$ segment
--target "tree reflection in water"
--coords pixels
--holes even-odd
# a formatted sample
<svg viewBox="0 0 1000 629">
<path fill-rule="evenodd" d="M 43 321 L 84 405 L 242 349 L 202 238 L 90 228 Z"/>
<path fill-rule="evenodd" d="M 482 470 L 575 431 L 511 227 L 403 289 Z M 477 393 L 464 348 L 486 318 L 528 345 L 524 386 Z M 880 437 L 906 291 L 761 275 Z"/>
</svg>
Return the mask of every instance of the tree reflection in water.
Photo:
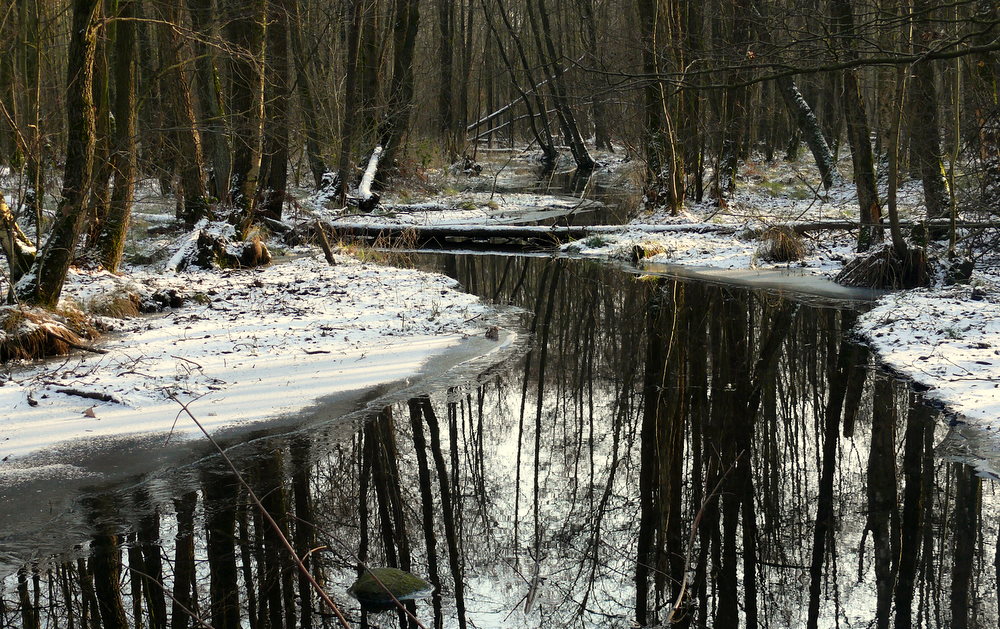
<svg viewBox="0 0 1000 629">
<path fill-rule="evenodd" d="M 297 551 L 358 627 L 417 627 L 406 613 L 365 614 L 344 591 L 367 566 L 396 566 L 425 578 L 437 588 L 432 598 L 405 604 L 425 627 L 553 626 L 806 627 L 968 627 L 996 624 L 999 557 L 995 487 L 964 465 L 935 458 L 934 445 L 944 431 L 941 419 L 845 336 L 854 312 L 798 303 L 773 294 L 667 279 L 637 278 L 600 265 L 567 260 L 469 256 L 448 258 L 447 269 L 469 289 L 497 302 L 523 307 L 533 342 L 523 357 L 480 377 L 374 411 L 359 430 L 349 435 L 335 422 L 289 436 L 263 439 L 233 452 L 238 466 Z M 337 626 L 282 551 L 278 539 L 223 466 L 210 459 L 181 474 L 82 497 L 91 533 L 88 557 L 39 561 L 4 580 L 0 626 L 271 628 Z"/>
</svg>

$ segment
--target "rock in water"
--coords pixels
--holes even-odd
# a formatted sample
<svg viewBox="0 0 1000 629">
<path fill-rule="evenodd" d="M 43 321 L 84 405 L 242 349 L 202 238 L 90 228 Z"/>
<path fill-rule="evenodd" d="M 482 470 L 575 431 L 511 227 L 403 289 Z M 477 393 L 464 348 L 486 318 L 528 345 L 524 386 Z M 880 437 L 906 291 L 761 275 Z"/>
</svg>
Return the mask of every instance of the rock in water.
<svg viewBox="0 0 1000 629">
<path fill-rule="evenodd" d="M 348 593 L 359 601 L 364 609 L 370 611 L 382 611 L 395 608 L 393 597 L 400 601 L 420 599 L 431 595 L 434 588 L 430 583 L 408 572 L 393 568 L 373 568 L 365 572 L 348 590 Z"/>
</svg>

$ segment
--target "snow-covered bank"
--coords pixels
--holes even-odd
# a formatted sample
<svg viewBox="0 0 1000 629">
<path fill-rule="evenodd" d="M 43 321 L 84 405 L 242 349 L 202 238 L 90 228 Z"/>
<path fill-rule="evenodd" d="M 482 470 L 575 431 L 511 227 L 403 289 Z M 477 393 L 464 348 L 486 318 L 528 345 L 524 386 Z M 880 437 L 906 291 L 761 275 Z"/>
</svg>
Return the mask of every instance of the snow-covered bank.
<svg viewBox="0 0 1000 629">
<path fill-rule="evenodd" d="M 342 256 L 333 268 L 320 257 L 311 255 L 257 270 L 168 274 L 134 273 L 128 281 L 106 274 L 73 274 L 64 295 L 80 303 L 124 292 L 122 283 L 141 282 L 148 289 L 175 289 L 191 298 L 187 306 L 161 315 L 121 320 L 115 325 L 120 334 L 107 337 L 99 346 L 108 354 L 85 354 L 12 369 L 0 379 L 0 478 L 24 474 L 37 453 L 72 440 L 101 440 L 169 433 L 172 440 L 196 437 L 197 427 L 179 416 L 179 401 L 186 403 L 210 431 L 260 422 L 300 410 L 327 396 L 402 380 L 416 375 L 430 358 L 461 343 L 466 337 L 486 335 L 492 310 L 442 276 L 416 271 L 368 265 Z"/>
<path fill-rule="evenodd" d="M 857 332 L 875 349 L 886 364 L 928 389 L 924 395 L 937 400 L 975 425 L 988 430 L 996 430 L 1000 425 L 1000 304 L 986 300 L 980 290 L 965 286 L 943 289 L 906 291 L 885 296 L 874 309 L 862 315 L 857 326 Z"/>
</svg>

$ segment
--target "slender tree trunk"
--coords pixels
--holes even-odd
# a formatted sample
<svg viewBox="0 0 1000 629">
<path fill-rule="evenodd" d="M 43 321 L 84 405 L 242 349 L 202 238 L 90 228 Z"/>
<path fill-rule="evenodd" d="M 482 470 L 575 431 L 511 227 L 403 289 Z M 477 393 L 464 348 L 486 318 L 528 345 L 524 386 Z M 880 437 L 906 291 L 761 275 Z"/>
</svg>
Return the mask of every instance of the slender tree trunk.
<svg viewBox="0 0 1000 629">
<path fill-rule="evenodd" d="M 940 219 L 950 217 L 950 195 L 944 169 L 939 130 L 938 99 L 934 61 L 922 60 L 913 64 L 910 85 L 910 108 L 912 119 L 909 127 L 911 135 L 911 155 L 922 182 L 927 215 L 927 219 Z M 931 19 L 932 4 L 925 0 L 913 0 L 914 26 L 914 53 L 921 53 L 933 48 L 937 37 L 936 26 Z"/>
<path fill-rule="evenodd" d="M 591 93 L 595 140 L 595 147 L 599 150 L 613 151 L 611 140 L 611 134 L 606 81 L 600 79 L 595 73 L 589 83 L 589 89 Z M 599 42 L 597 17 L 593 0 L 578 0 L 583 36 L 590 53 L 590 64 L 603 70 L 604 48 Z"/>
<path fill-rule="evenodd" d="M 655 79 L 649 79 L 644 82 L 642 100 L 644 145 L 647 166 L 646 203 L 654 207 L 663 206 L 670 208 L 672 213 L 677 213 L 683 202 L 683 168 L 675 150 L 675 139 L 668 115 L 667 103 L 662 82 Z M 655 0 L 638 0 L 638 7 L 641 33 L 643 74 L 651 77 L 659 75 L 659 40 L 661 28 L 660 24 L 662 16 L 660 3 Z"/>
<path fill-rule="evenodd" d="M 487 0 L 481 0 L 487 25 L 492 33 L 497 44 L 497 51 L 505 67 L 514 88 L 520 95 L 520 100 L 524 103 L 527 110 L 528 123 L 533 135 L 541 150 L 546 164 L 551 165 L 558 155 L 553 143 L 543 102 L 537 93 L 537 88 L 528 87 L 533 91 L 534 98 L 520 85 L 513 62 L 507 53 L 494 17 Z M 498 1 L 499 12 L 503 20 L 507 32 L 514 41 L 530 84 L 532 80 L 531 74 L 526 67 L 526 58 L 519 39 L 513 31 L 502 4 Z"/>
<path fill-rule="evenodd" d="M 828 190 L 832 187 L 836 177 L 836 166 L 834 157 L 815 115 L 796 85 L 792 77 L 784 77 L 776 81 L 785 106 L 794 119 L 812 154 L 817 167 L 820 173 L 823 186 Z"/>
<path fill-rule="evenodd" d="M 177 154 L 175 159 L 183 192 L 183 211 L 177 216 L 188 225 L 192 225 L 210 214 L 204 177 L 204 162 L 200 138 L 195 117 L 189 79 L 186 65 L 190 55 L 181 32 L 181 12 L 183 0 L 165 0 L 159 37 L 161 56 L 161 63 L 164 68 L 163 85 L 160 95 L 166 97 L 166 117 L 173 148 Z"/>
<path fill-rule="evenodd" d="M 116 25 L 113 69 L 115 88 L 114 114 L 115 122 L 110 158 L 114 184 L 108 211 L 102 222 L 95 243 L 99 263 L 107 270 L 116 272 L 122 260 L 126 237 L 130 221 L 136 171 L 137 147 L 137 103 L 136 99 L 137 79 L 137 63 L 136 0 L 122 0 L 119 9 L 120 20 Z"/>
<path fill-rule="evenodd" d="M 211 164 L 209 179 L 209 192 L 217 201 L 225 203 L 229 201 L 228 197 L 231 168 L 231 149 L 222 97 L 220 90 L 219 72 L 215 48 L 205 43 L 217 36 L 215 9 L 211 0 L 186 0 L 194 32 L 198 35 L 191 43 L 193 49 L 196 77 L 195 81 L 201 130 L 201 139 L 205 160 Z"/>
<path fill-rule="evenodd" d="M 96 236 L 107 213 L 110 202 L 110 179 L 112 175 L 109 156 L 110 150 L 111 116 L 109 47 L 113 44 L 114 32 L 113 23 L 98 35 L 94 61 L 93 98 L 95 109 L 95 145 L 91 188 L 88 195 L 87 214 L 84 227 L 87 231 L 86 241 L 88 246 Z"/>
<path fill-rule="evenodd" d="M 453 109 L 453 75 L 454 41 L 455 32 L 454 25 L 454 2 L 450 0 L 438 0 L 438 22 L 440 43 L 439 52 L 439 60 L 440 68 L 439 81 L 438 104 L 440 120 L 440 129 L 444 137 L 445 146 L 449 161 L 455 161 L 458 155 L 457 140 Z"/>
<path fill-rule="evenodd" d="M 30 271 L 18 283 L 15 290 L 20 301 L 50 308 L 56 307 L 80 234 L 92 172 L 94 152 L 95 118 L 93 99 L 93 74 L 100 0 L 72 0 L 73 24 L 68 53 L 67 91 L 66 102 L 68 121 L 67 152 L 63 181 L 62 197 L 48 238 Z"/>
<path fill-rule="evenodd" d="M 881 211 L 876 182 L 874 159 L 871 143 L 870 130 L 857 73 L 853 68 L 842 72 L 843 88 L 842 104 L 853 163 L 853 170 L 859 205 L 861 229 L 859 233 L 858 251 L 866 251 L 873 243 L 882 241 Z M 852 0 L 830 0 L 830 11 L 838 41 L 838 49 L 846 60 L 858 59 L 853 38 L 857 37 Z"/>
<path fill-rule="evenodd" d="M 352 22 L 348 35 L 347 46 L 347 63 L 345 85 L 345 104 L 341 135 L 341 147 L 339 159 L 340 205 L 345 207 L 349 188 L 353 178 L 351 174 L 351 157 L 353 146 L 354 130 L 358 121 L 358 101 L 359 95 L 358 78 L 360 70 L 359 61 L 362 27 L 365 16 L 365 0 L 351 0 Z"/>
<path fill-rule="evenodd" d="M 534 5 L 536 10 L 532 10 L 530 3 L 527 12 L 546 74 L 552 78 L 547 83 L 564 137 L 569 145 L 578 169 L 585 172 L 592 171 L 596 165 L 585 145 L 575 118 L 562 85 L 561 72 L 557 64 L 560 56 L 555 47 L 548 13 L 544 0 L 535 0 Z"/>
<path fill-rule="evenodd" d="M 416 39 L 419 23 L 419 0 L 396 0 L 394 12 L 395 20 L 393 30 L 394 47 L 393 72 L 390 88 L 387 114 L 379 126 L 379 144 L 384 150 L 379 166 L 377 179 L 383 186 L 386 182 L 388 173 L 394 170 L 396 160 L 409 125 L 413 105 L 414 87 L 413 67 Z"/>
<path fill-rule="evenodd" d="M 225 12 L 224 37 L 236 50 L 229 56 L 229 110 L 233 143 L 233 160 L 229 187 L 232 203 L 247 217 L 252 216 L 260 162 L 261 112 L 263 87 L 261 61 L 264 14 L 264 0 L 253 0 L 249 3 L 232 0 L 224 0 Z"/>
<path fill-rule="evenodd" d="M 296 74 L 295 83 L 298 91 L 301 122 L 304 128 L 306 154 L 310 170 L 313 176 L 315 188 L 320 188 L 324 183 L 328 168 L 322 156 L 320 146 L 319 117 L 308 67 L 308 58 L 303 47 L 301 13 L 300 3 L 296 2 L 294 16 L 290 16 L 290 35 Z M 350 117 L 345 110 L 345 119 Z"/>
<path fill-rule="evenodd" d="M 289 16 L 294 14 L 295 0 L 267 0 L 266 61 L 265 97 L 261 173 L 260 214 L 280 221 L 286 194 L 289 151 L 288 94 L 289 90 L 288 33 Z"/>
</svg>

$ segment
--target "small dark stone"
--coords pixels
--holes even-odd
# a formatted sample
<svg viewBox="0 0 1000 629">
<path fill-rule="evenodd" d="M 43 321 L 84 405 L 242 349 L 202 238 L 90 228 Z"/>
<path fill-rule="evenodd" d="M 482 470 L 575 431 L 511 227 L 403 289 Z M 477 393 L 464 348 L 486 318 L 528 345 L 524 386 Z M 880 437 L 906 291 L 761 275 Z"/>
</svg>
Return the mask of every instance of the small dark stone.
<svg viewBox="0 0 1000 629">
<path fill-rule="evenodd" d="M 433 592 L 433 586 L 426 581 L 408 572 L 394 568 L 372 568 L 359 577 L 352 586 L 348 589 L 348 593 L 360 602 L 364 610 L 371 611 L 383 611 L 390 610 L 396 607 L 396 601 L 404 601 L 425 598 Z"/>
</svg>

